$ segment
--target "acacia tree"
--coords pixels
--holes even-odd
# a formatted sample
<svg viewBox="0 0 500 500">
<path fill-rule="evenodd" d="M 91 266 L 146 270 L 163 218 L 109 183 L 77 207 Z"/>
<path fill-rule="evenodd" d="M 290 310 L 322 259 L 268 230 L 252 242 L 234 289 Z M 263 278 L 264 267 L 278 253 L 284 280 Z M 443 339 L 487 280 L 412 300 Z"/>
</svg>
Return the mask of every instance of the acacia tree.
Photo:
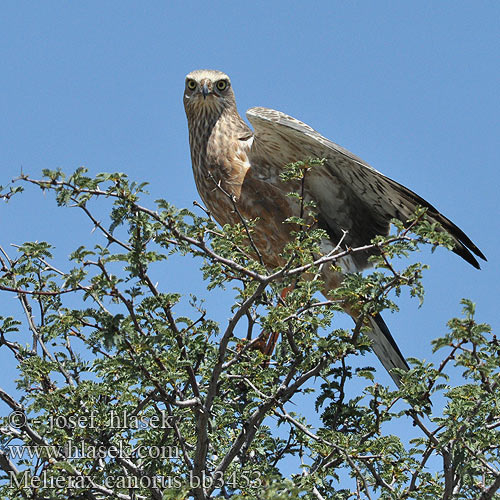
<svg viewBox="0 0 500 500">
<path fill-rule="evenodd" d="M 399 389 L 379 385 L 371 367 L 353 370 L 352 358 L 370 349 L 361 319 L 352 331 L 336 328 L 335 321 L 345 300 L 355 304 L 364 316 L 397 307 L 394 301 L 404 288 L 421 300 L 423 264 L 406 266 L 401 259 L 423 244 L 450 246 L 448 236 L 425 219 L 425 210 L 419 210 L 411 221 L 394 221 L 394 234 L 375 239 L 369 247 L 378 249 L 371 275 L 350 275 L 329 300 L 319 299 L 321 266 L 334 265 L 339 257 L 368 248 L 339 248 L 323 257 L 318 249 L 323 231 L 306 227 L 305 220 L 288 220 L 298 228 L 295 239 L 285 249 L 286 265 L 270 271 L 262 265 L 252 241 L 253 220 L 220 229 L 207 213 L 178 210 L 162 199 L 151 209 L 139 199 L 146 196 L 145 185 L 132 182 L 123 174 L 101 174 L 91 179 L 82 168 L 67 177 L 61 171 L 45 171 L 42 181 L 24 175 L 2 191 L 6 200 L 19 195 L 27 182 L 54 193 L 59 206 L 79 209 L 103 238 L 75 249 L 66 263 L 53 263 L 50 243 L 33 241 L 19 245 L 14 253 L 1 247 L 0 291 L 18 297 L 23 317 L 0 317 L 1 356 L 14 356 L 17 361 L 17 391 L 13 395 L 0 388 L 0 396 L 10 413 L 1 424 L 2 497 L 12 499 L 95 499 L 232 498 L 239 499 L 462 498 L 499 499 L 499 344 L 487 325 L 475 323 L 473 303 L 463 300 L 463 317 L 450 320 L 448 332 L 432 342 L 441 355 L 438 366 L 413 359 Z M 191 316 L 180 316 L 176 310 L 185 298 L 164 289 L 162 281 L 173 253 L 198 257 L 208 290 L 229 286 L 237 291 L 227 324 L 219 324 L 193 299 Z M 306 393 L 321 418 L 314 426 L 293 402 Z M 391 422 L 405 419 L 413 424 L 410 442 L 389 432 Z M 281 341 L 271 357 L 262 354 L 261 344 L 272 334 L 281 334 Z M 108 222 L 95 206 L 99 198 L 111 205 Z M 447 373 L 456 366 L 461 373 L 458 385 L 451 386 Z M 303 176 L 304 169 L 294 165 L 287 177 Z M 440 410 L 433 409 L 432 401 L 443 397 L 447 404 Z M 28 330 L 34 341 L 29 345 L 19 340 Z M 293 283 L 293 289 L 284 299 L 279 291 Z M 293 471 L 290 463 L 302 463 Z"/>
</svg>

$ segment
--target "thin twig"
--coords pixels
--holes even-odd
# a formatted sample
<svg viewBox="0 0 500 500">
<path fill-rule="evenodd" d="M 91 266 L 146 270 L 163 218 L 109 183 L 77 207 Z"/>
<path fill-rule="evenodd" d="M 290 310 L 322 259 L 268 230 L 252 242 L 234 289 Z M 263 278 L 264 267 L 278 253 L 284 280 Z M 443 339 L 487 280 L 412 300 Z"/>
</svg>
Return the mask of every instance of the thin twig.
<svg viewBox="0 0 500 500">
<path fill-rule="evenodd" d="M 262 256 L 255 243 L 248 227 L 246 220 L 240 212 L 236 202 L 236 199 L 234 195 L 232 195 L 223 189 L 220 183 L 216 182 L 216 181 L 212 174 L 209 171 L 208 177 L 213 181 L 215 185 L 231 202 L 235 211 L 244 227 L 246 233 L 250 243 L 260 263 L 260 264 L 264 266 L 264 262 Z"/>
</svg>

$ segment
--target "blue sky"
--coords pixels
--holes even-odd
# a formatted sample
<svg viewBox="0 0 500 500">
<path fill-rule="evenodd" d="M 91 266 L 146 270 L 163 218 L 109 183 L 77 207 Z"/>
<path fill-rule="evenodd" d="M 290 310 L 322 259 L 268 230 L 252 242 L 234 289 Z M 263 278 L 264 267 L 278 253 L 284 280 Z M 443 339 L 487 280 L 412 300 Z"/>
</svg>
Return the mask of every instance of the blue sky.
<svg viewBox="0 0 500 500">
<path fill-rule="evenodd" d="M 329 138 L 354 152 L 379 170 L 416 191 L 460 226 L 489 258 L 480 272 L 444 249 L 419 255 L 432 267 L 425 276 L 426 301 L 420 310 L 416 302 L 403 297 L 400 313 L 385 318 L 405 355 L 431 359 L 430 340 L 445 332 L 445 321 L 460 312 L 459 300 L 465 296 L 477 302 L 477 318 L 498 327 L 499 269 L 498 149 L 500 134 L 500 63 L 500 4 L 496 2 L 441 1 L 397 2 L 382 1 L 252 2 L 97 1 L 75 2 L 53 0 L 49 2 L 3 1 L 0 10 L 0 57 L 3 72 L 0 81 L 0 184 L 5 184 L 22 170 L 38 178 L 43 168 L 61 168 L 68 172 L 83 164 L 92 172 L 123 171 L 136 180 L 151 182 L 149 204 L 161 196 L 179 207 L 191 207 L 197 196 L 191 171 L 186 121 L 182 103 L 184 77 L 191 69 L 217 68 L 230 74 L 241 114 L 252 105 L 279 109 L 308 123 Z M 1 246 L 32 240 L 46 240 L 56 245 L 61 259 L 80 244 L 98 242 L 78 212 L 57 208 L 51 197 L 34 191 L 1 207 Z M 186 259 L 157 278 L 168 288 L 205 297 L 215 317 L 225 320 L 230 296 L 221 291 L 205 292 L 195 260 Z M 2 371 L 2 386 L 12 387 L 12 372 Z M 14 299 L 1 294 L 0 308 L 9 308 Z M 381 382 L 391 383 L 378 364 Z"/>
</svg>

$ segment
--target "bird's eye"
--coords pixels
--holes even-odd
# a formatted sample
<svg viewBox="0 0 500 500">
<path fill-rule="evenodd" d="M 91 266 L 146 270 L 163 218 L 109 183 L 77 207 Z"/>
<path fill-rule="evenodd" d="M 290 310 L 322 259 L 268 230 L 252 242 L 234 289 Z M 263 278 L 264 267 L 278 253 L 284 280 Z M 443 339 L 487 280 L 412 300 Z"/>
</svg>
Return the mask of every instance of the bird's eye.
<svg viewBox="0 0 500 500">
<path fill-rule="evenodd" d="M 216 82 L 216 87 L 219 91 L 223 91 L 228 87 L 228 83 L 227 80 L 220 80 Z"/>
<path fill-rule="evenodd" d="M 187 83 L 187 88 L 190 90 L 195 90 L 197 86 L 197 85 L 196 81 L 192 80 L 188 80 Z"/>
</svg>

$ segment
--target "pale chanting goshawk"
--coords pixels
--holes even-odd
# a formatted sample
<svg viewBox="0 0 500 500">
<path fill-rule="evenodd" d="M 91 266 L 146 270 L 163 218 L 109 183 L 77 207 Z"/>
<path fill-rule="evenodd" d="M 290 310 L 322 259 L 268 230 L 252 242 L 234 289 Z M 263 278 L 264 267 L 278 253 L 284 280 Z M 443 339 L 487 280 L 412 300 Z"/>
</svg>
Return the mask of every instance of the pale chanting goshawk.
<svg viewBox="0 0 500 500">
<path fill-rule="evenodd" d="M 188 123 L 192 165 L 197 189 L 204 203 L 217 222 L 223 225 L 241 222 L 241 216 L 245 219 L 258 219 L 252 238 L 266 265 L 272 267 L 284 264 L 280 254 L 291 237 L 292 225 L 283 222 L 290 216 L 299 216 L 300 206 L 295 198 L 287 195 L 292 189 L 290 183 L 281 181 L 280 174 L 287 164 L 312 158 L 325 159 L 324 164 L 310 169 L 305 178 L 304 197 L 316 203 L 318 225 L 327 231 L 329 239 L 322 242 L 322 250 L 326 253 L 334 249 L 344 234 L 343 245 L 354 248 L 367 245 L 376 235 L 388 235 L 391 218 L 397 218 L 404 221 L 411 217 L 417 206 L 427 207 L 427 216 L 431 222 L 437 221 L 452 236 L 455 246 L 452 250 L 478 269 L 479 265 L 473 254 L 485 260 L 484 256 L 466 234 L 425 200 L 404 186 L 385 176 L 345 149 L 327 139 L 307 125 L 281 112 L 261 107 L 248 109 L 246 115 L 253 127 L 253 132 L 239 114 L 229 76 L 217 70 L 196 70 L 186 76 L 184 102 Z M 408 365 L 381 317 L 377 315 L 368 317 L 373 350 L 398 385 L 400 380 L 391 370 L 396 367 L 408 370 Z M 367 252 L 351 254 L 337 261 L 344 273 L 357 272 L 369 267 Z M 338 287 L 344 275 L 331 270 L 331 266 L 324 266 L 322 278 L 325 282 L 324 293 L 328 297 L 328 291 Z M 346 305 L 346 310 L 356 321 L 356 314 Z"/>
</svg>

